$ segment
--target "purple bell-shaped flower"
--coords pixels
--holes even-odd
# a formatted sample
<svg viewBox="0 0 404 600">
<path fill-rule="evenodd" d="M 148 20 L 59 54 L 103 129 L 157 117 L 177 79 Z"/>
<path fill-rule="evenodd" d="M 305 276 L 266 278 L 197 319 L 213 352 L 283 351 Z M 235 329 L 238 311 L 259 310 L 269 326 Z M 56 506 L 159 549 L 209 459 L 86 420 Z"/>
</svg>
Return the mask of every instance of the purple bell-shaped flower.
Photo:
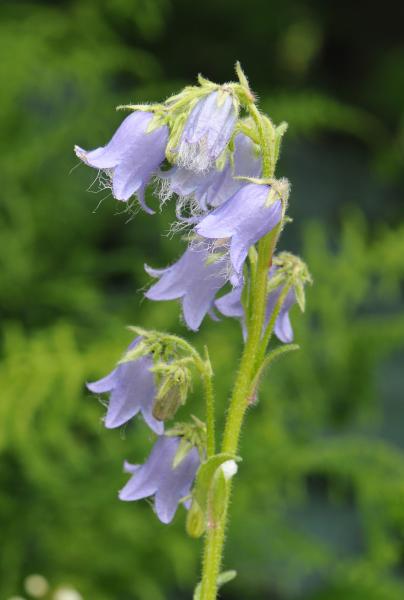
<svg viewBox="0 0 404 600">
<path fill-rule="evenodd" d="M 195 172 L 204 172 L 210 169 L 229 143 L 232 134 L 237 120 L 238 112 L 237 105 L 231 93 L 222 90 L 212 92 L 197 102 L 186 122 L 177 149 L 177 164 Z"/>
<path fill-rule="evenodd" d="M 241 274 L 244 262 L 248 254 L 249 248 L 270 231 L 279 223 L 282 215 L 282 200 L 275 200 L 272 204 L 268 202 L 270 187 L 266 185 L 247 183 L 229 199 L 199 222 L 195 229 L 200 236 L 210 239 L 230 238 L 230 258 L 236 273 Z"/>
<path fill-rule="evenodd" d="M 95 394 L 106 393 L 110 394 L 107 412 L 104 421 L 106 428 L 116 428 L 129 421 L 140 412 L 149 427 L 158 435 L 162 434 L 164 430 L 164 424 L 155 418 L 152 413 L 156 394 L 154 376 L 150 369 L 153 365 L 152 356 L 143 356 L 135 360 L 119 364 L 112 372 L 100 380 L 87 384 L 88 389 Z M 126 350 L 134 349 L 141 339 L 137 337 Z"/>
<path fill-rule="evenodd" d="M 178 261 L 165 269 L 153 269 L 147 266 L 145 267 L 148 274 L 159 279 L 145 294 L 147 298 L 158 301 L 180 299 L 182 304 L 183 314 L 185 322 L 190 329 L 196 331 L 207 313 L 212 309 L 216 294 L 224 285 L 229 278 L 228 270 L 229 266 L 228 261 L 218 253 L 209 252 L 209 246 L 205 241 L 190 245 Z"/>
<path fill-rule="evenodd" d="M 137 111 L 125 118 L 107 145 L 91 151 L 86 151 L 75 145 L 75 153 L 85 164 L 105 172 L 110 177 L 112 184 L 112 192 L 115 198 L 122 201 L 127 201 L 132 195 L 136 193 L 142 208 L 150 214 L 154 213 L 145 203 L 144 195 L 146 186 L 165 158 L 165 151 L 168 139 L 168 127 L 163 125 L 148 132 L 147 130 L 154 113 Z"/>
<path fill-rule="evenodd" d="M 126 501 L 134 501 L 154 496 L 154 507 L 159 520 L 166 524 L 171 523 L 181 499 L 189 495 L 200 461 L 199 453 L 193 446 L 178 465 L 174 469 L 173 462 L 182 437 L 175 437 L 159 436 L 146 462 L 142 465 L 132 465 L 125 462 L 125 471 L 133 475 L 118 495 L 120 499 Z"/>
</svg>

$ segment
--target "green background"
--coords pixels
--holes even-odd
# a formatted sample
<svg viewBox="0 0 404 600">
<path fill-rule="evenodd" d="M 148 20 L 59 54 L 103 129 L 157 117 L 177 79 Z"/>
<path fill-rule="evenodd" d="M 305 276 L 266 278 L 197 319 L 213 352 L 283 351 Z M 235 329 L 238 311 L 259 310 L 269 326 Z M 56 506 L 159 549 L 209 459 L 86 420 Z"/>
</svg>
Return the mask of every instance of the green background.
<svg viewBox="0 0 404 600">
<path fill-rule="evenodd" d="M 88 149 L 104 144 L 123 117 L 114 107 L 128 102 L 161 100 L 195 80 L 198 71 L 216 82 L 232 80 L 235 60 L 240 59 L 265 111 L 276 121 L 290 122 L 277 175 L 291 179 L 290 223 L 279 247 L 302 254 L 314 277 L 303 317 L 295 308 L 292 315 L 296 339 L 303 349 L 273 366 L 245 427 L 224 567 L 238 569 L 238 578 L 223 589 L 223 600 L 401 600 L 404 596 L 404 475 L 402 367 L 404 354 L 403 274 L 404 240 L 402 213 L 404 126 L 404 51 L 401 2 L 250 1 L 78 0 L 25 2 L 4 0 L 0 5 L 0 175 L 0 308 L 1 312 L 0 413 L 0 599 L 23 593 L 23 580 L 29 573 L 40 572 L 55 586 L 65 583 L 75 586 L 86 600 L 178 600 L 190 598 L 199 576 L 200 542 L 185 537 L 183 508 L 169 528 L 158 522 L 147 503 L 119 503 L 116 494 L 127 478 L 121 472 L 123 459 L 142 462 L 153 442 L 140 420 L 119 431 L 102 428 L 103 406 L 86 391 L 84 383 L 108 372 L 132 336 L 124 328 L 130 323 L 184 334 L 200 348 L 208 342 L 215 369 L 219 411 L 222 416 L 241 348 L 239 325 L 232 321 L 205 321 L 198 336 L 187 332 L 179 320 L 178 304 L 142 301 L 142 292 L 149 282 L 142 265 L 165 266 L 180 256 L 184 242 L 167 235 L 173 216 L 172 206 L 153 217 L 140 213 L 135 217 L 103 191 L 95 194 L 94 172 L 79 164 L 72 151 L 75 142 Z M 197 385 L 188 409 L 196 415 L 204 414 Z"/>
</svg>

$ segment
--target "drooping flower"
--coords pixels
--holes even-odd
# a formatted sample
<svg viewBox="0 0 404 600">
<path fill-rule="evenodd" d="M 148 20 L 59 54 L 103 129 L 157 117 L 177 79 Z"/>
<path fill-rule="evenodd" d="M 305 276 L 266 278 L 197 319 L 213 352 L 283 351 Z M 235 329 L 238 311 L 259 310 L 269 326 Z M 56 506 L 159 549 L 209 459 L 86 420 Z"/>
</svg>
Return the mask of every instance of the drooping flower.
<svg viewBox="0 0 404 600">
<path fill-rule="evenodd" d="M 196 172 L 203 172 L 208 170 L 225 149 L 233 132 L 238 116 L 238 107 L 232 94 L 223 90 L 212 92 L 197 102 L 186 122 L 178 144 L 177 153 L 177 163 L 181 166 Z"/>
<path fill-rule="evenodd" d="M 218 207 L 243 187 L 246 183 L 236 177 L 260 177 L 262 165 L 261 160 L 256 154 L 254 144 L 248 137 L 241 133 L 235 136 L 233 160 L 228 159 L 223 170 L 212 169 L 206 173 L 195 173 L 187 168 L 176 166 L 160 175 L 162 183 L 162 201 L 166 200 L 173 194 L 177 194 L 182 200 L 189 199 L 195 199 L 199 209 L 199 220 L 210 207 Z"/>
<path fill-rule="evenodd" d="M 106 428 L 115 428 L 122 425 L 134 417 L 140 412 L 149 427 L 158 435 L 162 434 L 164 429 L 163 423 L 155 418 L 152 414 L 156 391 L 153 373 L 149 369 L 154 365 L 151 356 L 143 356 L 135 360 L 119 364 L 112 372 L 100 380 L 87 384 L 88 389 L 94 393 L 110 393 L 108 408 L 104 421 Z M 142 339 L 138 336 L 130 345 L 126 351 L 133 349 Z"/>
<path fill-rule="evenodd" d="M 212 207 L 217 208 L 230 198 L 245 185 L 245 181 L 236 178 L 241 177 L 249 177 L 253 178 L 261 176 L 262 164 L 261 158 L 256 153 L 254 144 L 250 138 L 241 133 L 235 137 L 234 144 L 233 165 L 229 159 L 220 178 L 216 178 L 208 188 L 205 193 L 205 198 L 206 204 Z"/>
<path fill-rule="evenodd" d="M 241 300 L 243 287 L 239 286 L 215 301 L 215 307 L 225 316 L 232 317 L 240 319 L 244 337 L 245 339 L 247 333 L 246 329 L 245 316 Z M 293 341 L 293 331 L 290 320 L 289 313 L 290 309 L 296 302 L 296 298 L 293 286 L 287 293 L 275 322 L 274 329 L 275 334 L 282 343 L 289 343 Z M 264 331 L 268 324 L 276 304 L 282 291 L 284 286 L 281 285 L 267 295 L 266 312 L 264 326 Z M 269 271 L 269 277 L 273 276 L 276 271 L 276 267 L 272 267 Z"/>
<path fill-rule="evenodd" d="M 150 276 L 161 278 L 145 294 L 147 298 L 158 301 L 180 299 L 182 303 L 183 314 L 185 322 L 190 329 L 196 331 L 207 313 L 212 309 L 216 294 L 224 285 L 228 279 L 228 261 L 224 260 L 219 253 L 209 252 L 209 246 L 205 241 L 190 245 L 178 261 L 165 269 L 152 269 L 146 265 L 145 269 Z"/>
<path fill-rule="evenodd" d="M 270 186 L 252 183 L 247 183 L 228 200 L 201 220 L 196 227 L 196 232 L 202 237 L 214 239 L 230 238 L 230 258 L 236 273 L 241 273 L 249 248 L 270 231 L 279 223 L 282 215 L 282 204 L 280 199 L 269 204 Z"/>
<path fill-rule="evenodd" d="M 184 167 L 174 166 L 169 170 L 160 174 L 160 180 L 162 184 L 160 195 L 163 202 L 170 198 L 174 193 L 182 199 L 189 199 L 194 198 L 198 203 L 200 211 L 208 211 L 208 206 L 205 199 L 206 191 L 217 178 L 221 176 L 221 172 L 213 169 L 205 173 L 196 173 Z"/>
<path fill-rule="evenodd" d="M 107 145 L 91 151 L 86 151 L 75 145 L 75 153 L 83 162 L 92 167 L 105 171 L 112 181 L 112 191 L 115 198 L 122 201 L 127 201 L 132 195 L 136 193 L 142 208 L 151 215 L 153 212 L 145 203 L 144 195 L 145 189 L 151 178 L 165 158 L 165 150 L 168 139 L 168 128 L 165 124 L 148 132 L 147 130 L 153 116 L 151 112 L 138 111 L 131 114 L 123 121 Z"/>
<path fill-rule="evenodd" d="M 118 495 L 120 499 L 126 501 L 134 501 L 153 496 L 155 512 L 160 520 L 166 524 L 171 523 L 181 499 L 189 495 L 200 461 L 199 453 L 193 446 L 178 465 L 173 469 L 173 462 L 182 437 L 174 437 L 160 436 L 157 440 L 150 455 L 143 465 L 132 465 L 125 462 L 125 470 L 133 475 Z"/>
</svg>

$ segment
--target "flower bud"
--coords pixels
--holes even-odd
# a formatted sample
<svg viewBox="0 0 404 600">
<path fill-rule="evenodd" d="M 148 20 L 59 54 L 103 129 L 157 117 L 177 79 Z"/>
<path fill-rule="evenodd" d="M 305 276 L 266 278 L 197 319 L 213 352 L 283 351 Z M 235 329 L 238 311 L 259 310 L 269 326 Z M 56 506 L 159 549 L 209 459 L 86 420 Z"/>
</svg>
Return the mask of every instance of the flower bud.
<svg viewBox="0 0 404 600">
<path fill-rule="evenodd" d="M 159 392 L 154 404 L 152 413 L 155 418 L 160 421 L 164 421 L 173 418 L 181 404 L 180 388 L 178 384 L 174 384 L 162 393 Z"/>
<path fill-rule="evenodd" d="M 269 292 L 281 285 L 289 285 L 293 288 L 296 300 L 302 312 L 304 312 L 305 306 L 305 284 L 312 283 L 312 279 L 306 264 L 298 257 L 288 252 L 283 252 L 276 256 L 273 259 L 274 269 L 268 283 L 268 290 Z"/>
<path fill-rule="evenodd" d="M 205 522 L 205 516 L 201 508 L 195 499 L 193 499 L 190 509 L 187 515 L 186 526 L 186 530 L 189 535 L 194 538 L 198 538 L 202 536 L 205 531 L 206 527 Z"/>
<path fill-rule="evenodd" d="M 229 480 L 237 473 L 238 469 L 237 463 L 233 460 L 229 460 L 223 463 L 222 462 L 221 468 L 225 477 L 226 480 Z"/>
<path fill-rule="evenodd" d="M 172 419 L 176 413 L 179 407 L 185 403 L 190 385 L 191 377 L 189 369 L 184 366 L 179 366 L 174 363 L 170 364 L 165 364 L 155 367 L 154 372 L 163 374 L 163 378 L 157 394 L 153 408 L 153 416 L 158 420 L 163 421 Z"/>
</svg>

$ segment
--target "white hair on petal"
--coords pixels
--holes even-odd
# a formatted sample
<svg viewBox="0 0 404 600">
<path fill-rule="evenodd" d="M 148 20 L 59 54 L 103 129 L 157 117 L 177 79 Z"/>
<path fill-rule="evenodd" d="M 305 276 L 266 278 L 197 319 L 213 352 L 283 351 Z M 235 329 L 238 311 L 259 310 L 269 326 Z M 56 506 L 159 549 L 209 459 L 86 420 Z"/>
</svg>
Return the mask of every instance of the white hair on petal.
<svg viewBox="0 0 404 600">
<path fill-rule="evenodd" d="M 210 155 L 207 137 L 203 136 L 198 142 L 192 144 L 183 140 L 179 145 L 177 163 L 180 166 L 195 172 L 200 173 L 206 172 L 212 165 L 213 161 L 212 156 Z"/>
<path fill-rule="evenodd" d="M 163 207 L 165 203 L 173 197 L 174 193 L 171 187 L 171 181 L 169 177 L 155 176 L 153 180 L 154 188 L 155 193 L 159 199 L 161 208 Z"/>
<path fill-rule="evenodd" d="M 168 236 L 172 237 L 175 235 L 191 230 L 195 224 L 196 221 L 204 215 L 206 211 L 201 208 L 199 203 L 193 195 L 188 196 L 178 196 L 176 203 L 176 211 L 177 219 L 171 224 L 168 232 Z M 188 212 L 187 216 L 182 217 L 183 212 Z"/>
</svg>

